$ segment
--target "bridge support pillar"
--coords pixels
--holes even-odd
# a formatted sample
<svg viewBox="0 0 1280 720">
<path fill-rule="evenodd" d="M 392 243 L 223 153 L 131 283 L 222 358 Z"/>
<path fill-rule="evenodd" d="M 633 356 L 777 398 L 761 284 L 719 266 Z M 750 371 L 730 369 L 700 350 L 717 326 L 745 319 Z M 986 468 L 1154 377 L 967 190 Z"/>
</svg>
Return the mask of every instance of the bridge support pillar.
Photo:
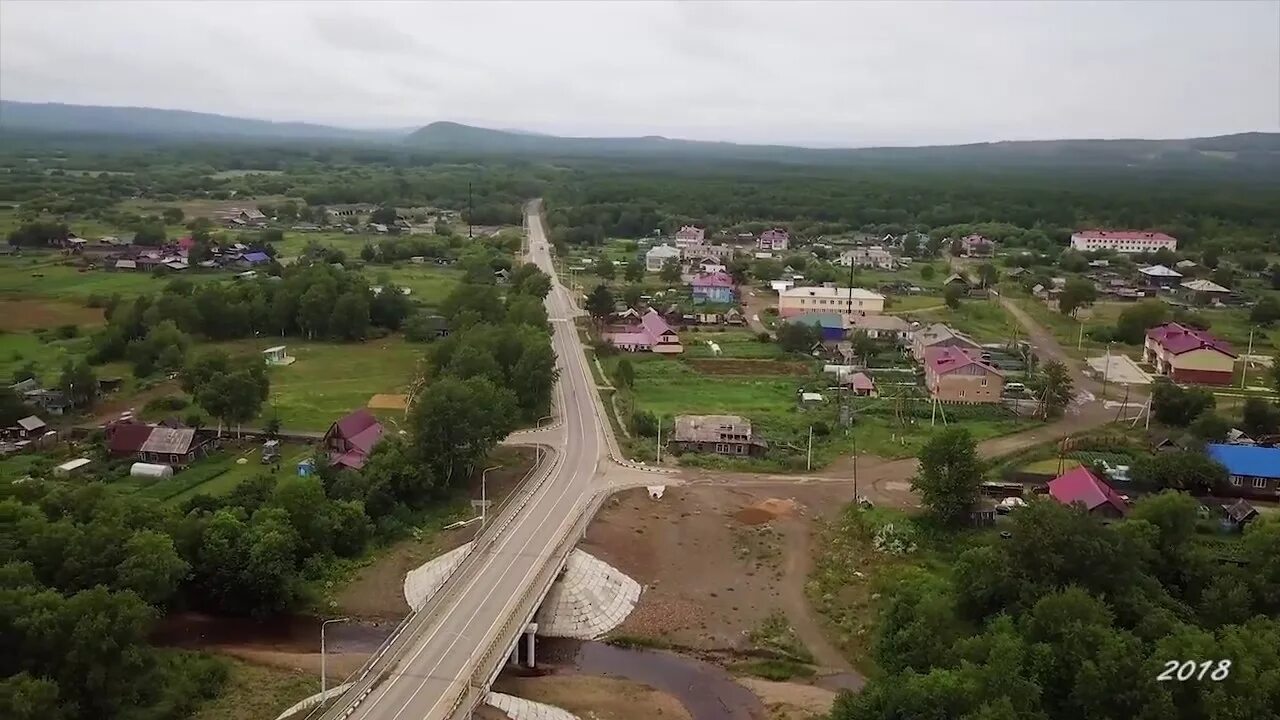
<svg viewBox="0 0 1280 720">
<path fill-rule="evenodd" d="M 536 639 L 537 623 L 529 623 L 525 629 L 527 646 L 526 652 L 528 668 L 536 668 L 535 653 L 535 645 Z"/>
</svg>

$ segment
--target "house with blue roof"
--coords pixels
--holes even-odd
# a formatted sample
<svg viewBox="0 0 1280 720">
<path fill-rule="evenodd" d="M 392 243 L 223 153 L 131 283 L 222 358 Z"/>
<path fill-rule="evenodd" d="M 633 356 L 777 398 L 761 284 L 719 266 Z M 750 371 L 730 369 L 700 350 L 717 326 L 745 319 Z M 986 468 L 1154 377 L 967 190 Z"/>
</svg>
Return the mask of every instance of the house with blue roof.
<svg viewBox="0 0 1280 720">
<path fill-rule="evenodd" d="M 833 343 L 844 339 L 845 333 L 844 322 L 840 315 L 823 313 L 807 313 L 786 318 L 786 322 L 811 326 L 820 329 L 822 343 Z"/>
<path fill-rule="evenodd" d="M 245 253 L 241 256 L 240 261 L 244 266 L 252 266 L 270 262 L 271 257 L 264 252 L 257 251 Z"/>
<path fill-rule="evenodd" d="M 1280 448 L 1216 443 L 1205 446 L 1209 456 L 1227 469 L 1230 480 L 1225 490 L 1232 495 L 1273 501 L 1280 500 Z"/>
</svg>

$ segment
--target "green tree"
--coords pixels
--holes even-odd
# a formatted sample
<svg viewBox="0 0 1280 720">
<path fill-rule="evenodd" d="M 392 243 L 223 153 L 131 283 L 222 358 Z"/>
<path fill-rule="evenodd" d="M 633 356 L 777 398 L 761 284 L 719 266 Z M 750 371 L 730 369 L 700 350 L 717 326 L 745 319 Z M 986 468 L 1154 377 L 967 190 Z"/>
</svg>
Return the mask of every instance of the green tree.
<svg viewBox="0 0 1280 720">
<path fill-rule="evenodd" d="M 593 269 L 598 276 L 606 280 L 613 280 L 616 274 L 613 262 L 605 255 L 601 255 L 597 260 Z"/>
<path fill-rule="evenodd" d="M 370 222 L 375 224 L 392 225 L 397 221 L 397 211 L 393 204 L 384 204 L 373 211 L 370 216 Z"/>
<path fill-rule="evenodd" d="M 1266 295 L 1258 300 L 1250 312 L 1250 322 L 1259 325 L 1270 326 L 1280 319 L 1280 298 L 1277 298 L 1273 295 Z"/>
<path fill-rule="evenodd" d="M 807 353 L 822 339 L 820 329 L 816 327 L 802 323 L 794 322 L 784 322 L 777 328 L 776 335 L 779 346 L 785 351 L 791 353 Z"/>
<path fill-rule="evenodd" d="M 637 283 L 643 280 L 646 273 L 646 267 L 644 261 L 638 257 L 632 259 L 627 265 L 625 269 L 625 279 L 630 282 Z"/>
<path fill-rule="evenodd" d="M 186 576 L 189 566 L 178 554 L 170 536 L 157 531 L 141 530 L 131 535 L 124 548 L 125 558 L 117 568 L 117 587 L 134 591 L 151 605 L 164 606 L 176 592 L 180 583 Z"/>
<path fill-rule="evenodd" d="M 1272 436 L 1280 432 L 1280 410 L 1271 403 L 1264 399 L 1256 397 L 1246 398 L 1242 411 L 1241 429 L 1247 434 L 1254 437 Z"/>
<path fill-rule="evenodd" d="M 92 369 L 85 360 L 76 361 L 68 360 L 64 365 L 59 381 L 58 386 L 65 394 L 72 406 L 77 409 L 85 409 L 92 406 L 98 395 L 97 379 Z"/>
<path fill-rule="evenodd" d="M 866 331 L 858 330 L 853 333 L 849 339 L 854 356 L 862 359 L 864 364 L 868 364 L 871 358 L 875 356 L 879 351 L 880 345 L 876 340 L 870 337 Z"/>
<path fill-rule="evenodd" d="M 377 256 L 377 251 L 371 243 L 367 243 L 361 248 L 360 255 L 361 259 L 367 262 L 373 262 Z"/>
<path fill-rule="evenodd" d="M 1028 381 L 1028 387 L 1040 402 L 1040 413 L 1042 418 L 1060 417 L 1074 395 L 1074 384 L 1069 372 L 1061 361 L 1050 359 L 1043 364 L 1038 372 Z"/>
<path fill-rule="evenodd" d="M 1058 298 L 1058 309 L 1063 315 L 1074 316 L 1077 310 L 1096 301 L 1097 293 L 1093 283 L 1082 278 L 1068 278 Z"/>
<path fill-rule="evenodd" d="M 1203 453 L 1196 451 L 1175 451 L 1140 457 L 1131 466 L 1130 475 L 1135 485 L 1152 490 L 1165 489 L 1179 490 L 1196 494 L 1210 494 L 1226 484 L 1228 476 L 1226 469 L 1220 464 Z"/>
<path fill-rule="evenodd" d="M 1202 388 L 1182 388 L 1166 379 L 1160 377 L 1152 386 L 1150 409 L 1153 417 L 1162 424 L 1175 427 L 1185 427 L 1203 412 L 1213 409 L 1216 403 L 1214 395 L 1209 391 Z"/>
<path fill-rule="evenodd" d="M 1117 341 L 1129 344 L 1141 344 L 1148 329 L 1168 321 L 1169 317 L 1168 305 L 1160 300 L 1145 300 L 1123 310 L 1118 317 L 1114 334 Z"/>
<path fill-rule="evenodd" d="M 446 376 L 432 382 L 429 391 L 419 394 L 410 410 L 408 424 L 412 431 L 413 446 L 426 469 L 441 487 L 451 487 L 463 482 L 492 448 L 514 428 L 516 402 L 511 392 L 483 379 L 461 380 Z"/>
<path fill-rule="evenodd" d="M 1188 427 L 1189 432 L 1195 437 L 1206 442 L 1223 442 L 1231 429 L 1230 422 L 1212 410 L 1202 412 Z"/>
<path fill-rule="evenodd" d="M 621 387 L 629 389 L 633 388 L 635 377 L 634 369 L 631 362 L 624 357 L 619 359 L 614 374 L 615 382 Z"/>
<path fill-rule="evenodd" d="M 920 276 L 923 281 L 928 282 L 932 280 L 936 275 L 935 268 L 930 264 L 924 264 L 920 269 Z"/>
<path fill-rule="evenodd" d="M 997 284 L 1000 276 L 999 271 L 994 264 L 987 262 L 980 264 L 977 271 L 979 281 L 982 287 L 990 287 Z"/>
<path fill-rule="evenodd" d="M 947 307 L 953 310 L 959 309 L 961 303 L 961 299 L 967 294 L 965 289 L 960 283 L 954 283 L 946 286 L 944 292 L 944 301 Z"/>
<path fill-rule="evenodd" d="M 668 283 L 676 283 L 680 281 L 681 277 L 681 266 L 679 260 L 675 258 L 668 258 L 664 263 L 658 275 L 662 281 Z"/>
<path fill-rule="evenodd" d="M 366 296 L 363 292 L 353 290 L 342 295 L 338 298 L 332 309 L 332 314 L 328 323 L 329 332 L 341 339 L 352 341 L 362 340 L 367 336 L 370 323 L 370 306 Z M 391 292 L 398 292 L 395 288 L 391 288 Z M 384 294 L 389 290 L 384 289 Z"/>
<path fill-rule="evenodd" d="M 183 222 L 185 215 L 182 209 L 177 207 L 167 207 L 162 212 L 162 218 L 166 224 L 175 225 L 181 224 Z"/>
<path fill-rule="evenodd" d="M 933 436 L 922 448 L 919 455 L 920 468 L 912 481 L 912 487 L 920 496 L 923 504 L 933 516 L 944 524 L 959 525 L 968 521 L 969 515 L 976 501 L 983 468 L 976 451 L 976 445 L 965 428 L 947 428 Z"/>
<path fill-rule="evenodd" d="M 614 298 L 608 287 L 603 284 L 598 284 L 587 297 L 585 306 L 587 311 L 596 321 L 600 322 L 614 312 L 615 302 Z"/>
</svg>

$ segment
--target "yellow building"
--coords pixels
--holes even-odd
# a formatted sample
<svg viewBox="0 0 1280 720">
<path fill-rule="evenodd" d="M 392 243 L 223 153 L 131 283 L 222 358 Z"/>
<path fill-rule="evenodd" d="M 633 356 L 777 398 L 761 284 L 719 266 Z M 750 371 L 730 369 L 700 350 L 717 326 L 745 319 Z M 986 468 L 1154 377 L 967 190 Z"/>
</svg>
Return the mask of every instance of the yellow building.
<svg viewBox="0 0 1280 720">
<path fill-rule="evenodd" d="M 803 314 L 817 313 L 842 315 L 846 321 L 852 317 L 882 313 L 884 308 L 884 295 L 860 288 L 817 286 L 815 287 L 796 287 L 779 292 L 778 308 L 779 316 L 785 318 Z"/>
</svg>

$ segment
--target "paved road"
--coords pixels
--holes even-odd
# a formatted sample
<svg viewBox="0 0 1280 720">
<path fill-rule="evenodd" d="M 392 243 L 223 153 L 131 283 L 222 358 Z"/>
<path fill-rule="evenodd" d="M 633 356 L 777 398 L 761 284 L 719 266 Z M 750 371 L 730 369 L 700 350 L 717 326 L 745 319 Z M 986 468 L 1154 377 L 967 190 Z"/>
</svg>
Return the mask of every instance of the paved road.
<svg viewBox="0 0 1280 720">
<path fill-rule="evenodd" d="M 416 636 L 408 643 L 392 675 L 372 690 L 350 717 L 369 720 L 437 720 L 447 718 L 481 658 L 562 538 L 585 508 L 597 473 L 608 452 L 593 384 L 573 321 L 573 310 L 568 292 L 556 281 L 547 302 L 560 373 L 560 465 L 484 555 L 473 573 L 457 579 L 461 586 L 424 628 L 414 628 Z M 543 228 L 532 204 L 528 210 L 530 253 L 537 265 L 555 277 Z"/>
</svg>

